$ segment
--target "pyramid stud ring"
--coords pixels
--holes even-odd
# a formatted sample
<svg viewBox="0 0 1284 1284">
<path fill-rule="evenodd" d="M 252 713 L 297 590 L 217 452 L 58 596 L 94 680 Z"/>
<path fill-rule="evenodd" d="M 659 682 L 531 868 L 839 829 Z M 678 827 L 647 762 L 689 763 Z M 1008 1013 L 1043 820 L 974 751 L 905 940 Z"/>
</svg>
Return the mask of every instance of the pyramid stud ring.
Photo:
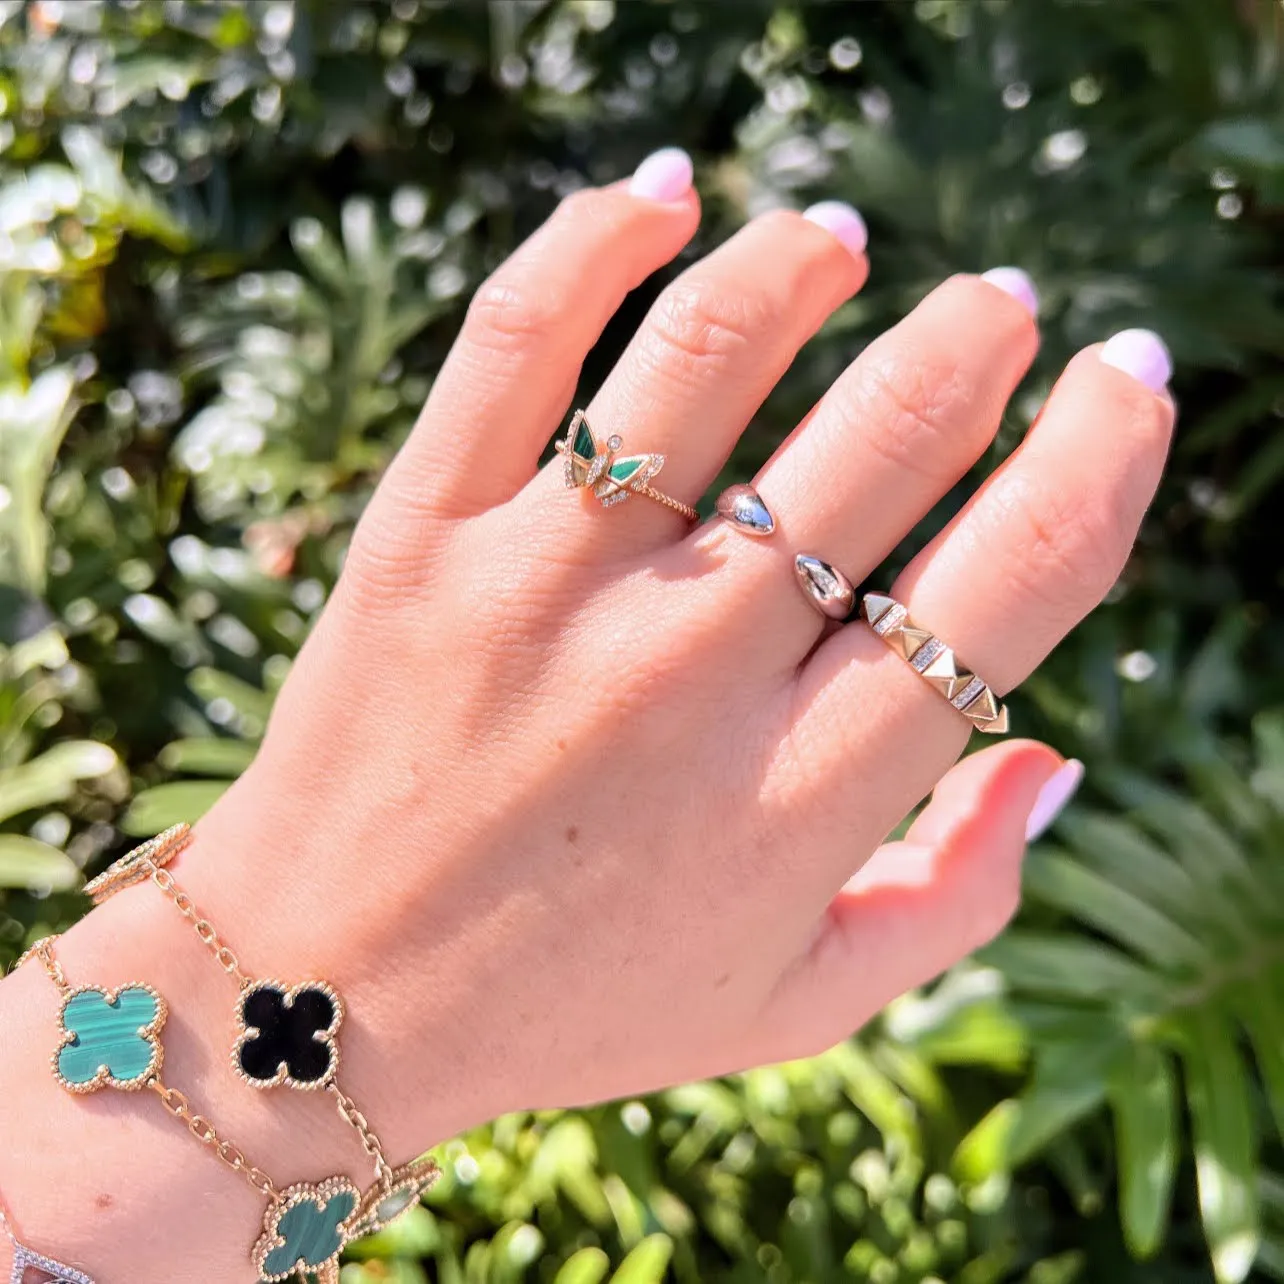
<svg viewBox="0 0 1284 1284">
<path fill-rule="evenodd" d="M 728 488 L 721 493 L 716 502 L 716 513 L 738 531 L 755 538 L 766 538 L 775 532 L 775 520 L 769 509 L 753 487 L 739 483 Z"/>
<path fill-rule="evenodd" d="M 1007 733 L 1009 725 L 1007 708 L 1001 705 L 988 685 L 959 661 L 952 649 L 928 631 L 914 625 L 905 606 L 889 596 L 871 593 L 863 597 L 862 614 L 874 632 L 976 727 L 981 732 L 995 734 Z"/>
<path fill-rule="evenodd" d="M 620 455 L 624 440 L 618 435 L 612 435 L 602 443 L 590 427 L 583 411 L 578 409 L 573 416 L 564 437 L 555 443 L 555 448 L 563 455 L 565 484 L 569 488 L 588 488 L 605 508 L 624 502 L 632 495 L 641 495 L 682 515 L 692 522 L 699 521 L 699 514 L 694 508 L 652 487 L 650 483 L 666 463 L 664 454 Z"/>
<path fill-rule="evenodd" d="M 794 571 L 797 583 L 806 598 L 816 610 L 826 617 L 840 622 L 849 618 L 855 601 L 855 591 L 851 582 L 841 571 L 813 555 L 801 553 L 795 557 Z"/>
</svg>

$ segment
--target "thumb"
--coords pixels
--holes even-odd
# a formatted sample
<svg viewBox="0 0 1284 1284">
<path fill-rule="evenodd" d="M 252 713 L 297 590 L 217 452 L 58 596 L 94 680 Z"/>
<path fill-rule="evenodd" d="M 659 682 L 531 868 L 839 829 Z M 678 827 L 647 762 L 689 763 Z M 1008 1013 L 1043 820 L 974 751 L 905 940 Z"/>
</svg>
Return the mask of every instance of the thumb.
<svg viewBox="0 0 1284 1284">
<path fill-rule="evenodd" d="M 1021 867 L 1028 838 L 1044 830 L 1072 795 L 1082 776 L 1082 765 L 1034 741 L 1013 741 L 967 756 L 940 780 L 929 804 L 911 826 L 904 841 L 885 843 L 828 905 L 811 946 L 778 986 L 764 1028 L 790 1046 L 778 1053 L 789 1058 L 820 1050 L 846 1037 L 900 993 L 928 981 L 999 933 L 1014 913 L 1019 903 Z"/>
</svg>

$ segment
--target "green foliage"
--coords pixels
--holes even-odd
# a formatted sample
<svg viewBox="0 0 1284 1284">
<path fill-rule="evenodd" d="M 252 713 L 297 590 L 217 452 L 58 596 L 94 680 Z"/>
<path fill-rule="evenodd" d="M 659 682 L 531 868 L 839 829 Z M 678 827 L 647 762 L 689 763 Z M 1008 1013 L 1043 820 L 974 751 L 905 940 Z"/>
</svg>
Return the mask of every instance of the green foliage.
<svg viewBox="0 0 1284 1284">
<path fill-rule="evenodd" d="M 1249 786 L 1233 772 L 1215 772 L 1205 784 L 1207 805 L 1133 773 L 1119 772 L 1110 782 L 1127 816 L 1079 812 L 1063 825 L 1070 849 L 1042 848 L 1026 864 L 1026 920 L 980 954 L 981 961 L 998 968 L 1009 983 L 1003 1011 L 1019 1024 L 1034 1065 L 1022 1095 L 998 1102 L 961 1143 L 954 1160 L 957 1174 L 967 1181 L 985 1181 L 1026 1161 L 1106 1102 L 1113 1117 L 1120 1220 L 1127 1243 L 1138 1256 L 1153 1256 L 1165 1240 L 1179 1156 L 1193 1153 L 1201 1213 L 1218 1279 L 1244 1279 L 1259 1247 L 1258 1169 L 1264 1142 L 1284 1137 L 1284 866 L 1277 855 L 1284 835 L 1284 800 L 1259 786 L 1281 776 L 1284 717 L 1262 715 L 1258 722 L 1260 756 Z M 963 1041 L 953 1024 L 976 1025 L 977 1012 L 955 1008 L 930 1037 L 952 1043 L 955 1058 Z M 992 1040 L 973 1040 L 973 1051 L 992 1065 Z"/>
<path fill-rule="evenodd" d="M 587 1112 L 506 1119 L 441 1149 L 447 1178 L 414 1219 L 356 1248 L 344 1282 L 824 1280 L 1157 1284 L 1284 1277 L 1284 874 L 1284 718 L 1284 661 L 1277 516 L 1284 480 L 1280 211 L 1284 203 L 1284 105 L 1278 11 L 1268 0 L 866 0 L 866 4 L 684 0 L 183 0 L 0 0 L 0 962 L 84 911 L 78 880 L 130 840 L 199 814 L 253 758 L 276 691 L 333 584 L 357 516 L 424 399 L 474 285 L 569 189 L 626 175 L 652 147 L 677 142 L 694 152 L 706 215 L 694 253 L 709 249 L 757 209 L 833 196 L 856 203 L 871 226 L 872 282 L 802 355 L 739 445 L 727 474 L 749 476 L 857 350 L 947 273 L 1018 262 L 1036 276 L 1044 347 L 983 468 L 1015 447 L 1068 353 L 1130 323 L 1154 326 L 1173 344 L 1182 423 L 1166 483 L 1118 590 L 1013 700 L 1016 725 L 1086 759 L 1090 798 L 1031 860 L 1022 919 L 982 960 L 895 1004 L 872 1032 L 823 1058 Z M 639 289 L 586 365 L 585 385 L 599 381 L 662 280 Z M 963 502 L 962 485 L 892 557 L 883 581 Z"/>
</svg>

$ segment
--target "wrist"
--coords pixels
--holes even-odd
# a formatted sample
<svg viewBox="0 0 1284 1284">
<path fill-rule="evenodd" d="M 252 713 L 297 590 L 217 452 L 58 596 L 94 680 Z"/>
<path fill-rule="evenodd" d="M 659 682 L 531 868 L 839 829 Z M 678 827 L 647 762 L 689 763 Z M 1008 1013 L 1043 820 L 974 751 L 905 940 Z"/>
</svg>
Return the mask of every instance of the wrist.
<svg viewBox="0 0 1284 1284">
<path fill-rule="evenodd" d="M 34 961 L 0 984 L 0 1014 L 12 1052 L 0 1067 L 0 1128 L 13 1164 L 0 1164 L 0 1183 L 29 1242 L 91 1266 L 98 1281 L 185 1278 L 189 1261 L 227 1263 L 208 1278 L 239 1278 L 263 1217 L 264 1200 L 164 1111 L 154 1094 L 111 1092 L 75 1098 L 56 1084 L 49 1061 L 58 1044 L 59 991 Z M 405 1092 L 432 1057 L 414 1055 L 424 1032 L 406 1016 L 423 1005 L 400 1002 L 402 986 L 378 960 L 351 948 L 340 907 L 306 893 L 289 896 L 281 862 L 316 859 L 303 849 L 285 852 L 246 822 L 249 812 L 225 808 L 210 820 L 171 868 L 177 881 L 254 978 L 286 982 L 325 979 L 343 996 L 347 1011 L 339 1036 L 339 1083 L 379 1134 L 391 1164 L 399 1165 L 470 1122 L 467 1104 L 443 1091 Z M 253 1090 L 237 1079 L 230 1063 L 238 988 L 170 899 L 149 880 L 120 891 L 64 935 L 56 949 L 71 987 L 146 983 L 168 1000 L 162 1078 L 253 1165 L 266 1170 L 279 1191 L 294 1182 L 343 1175 L 364 1191 L 374 1176 L 356 1131 L 345 1124 L 330 1093 Z M 186 1242 L 160 1248 L 141 1270 L 109 1246 L 147 1243 L 159 1224 L 185 1227 Z"/>
</svg>

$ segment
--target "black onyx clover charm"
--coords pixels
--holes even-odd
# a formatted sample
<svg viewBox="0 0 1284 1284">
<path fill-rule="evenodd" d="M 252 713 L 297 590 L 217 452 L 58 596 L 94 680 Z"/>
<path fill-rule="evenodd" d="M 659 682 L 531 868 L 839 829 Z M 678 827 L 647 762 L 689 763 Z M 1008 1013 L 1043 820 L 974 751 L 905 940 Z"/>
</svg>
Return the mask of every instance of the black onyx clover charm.
<svg viewBox="0 0 1284 1284">
<path fill-rule="evenodd" d="M 241 1031 L 233 1048 L 232 1059 L 237 1074 L 255 1088 L 268 1088 L 280 1085 L 303 1090 L 322 1089 L 332 1082 L 337 1072 L 339 1055 L 336 1036 L 343 1018 L 343 1004 L 337 993 L 324 982 L 306 982 L 290 987 L 273 980 L 255 982 L 242 992 L 236 1012 Z"/>
</svg>

